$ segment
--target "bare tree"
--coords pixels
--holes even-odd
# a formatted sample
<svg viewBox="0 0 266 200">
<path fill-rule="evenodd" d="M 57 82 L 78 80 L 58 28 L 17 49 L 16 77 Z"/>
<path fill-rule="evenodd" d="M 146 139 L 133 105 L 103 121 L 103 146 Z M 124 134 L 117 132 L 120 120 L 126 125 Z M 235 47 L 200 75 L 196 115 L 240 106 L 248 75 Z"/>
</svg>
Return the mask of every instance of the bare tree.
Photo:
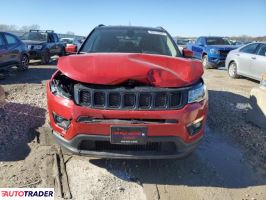
<svg viewBox="0 0 266 200">
<path fill-rule="evenodd" d="M 17 26 L 16 25 L 12 25 L 0 24 L 0 31 L 17 31 Z"/>
<path fill-rule="evenodd" d="M 26 26 L 23 26 L 18 30 L 24 32 L 28 32 L 30 30 L 39 30 L 40 28 L 40 26 L 36 24 L 32 25 Z"/>
</svg>

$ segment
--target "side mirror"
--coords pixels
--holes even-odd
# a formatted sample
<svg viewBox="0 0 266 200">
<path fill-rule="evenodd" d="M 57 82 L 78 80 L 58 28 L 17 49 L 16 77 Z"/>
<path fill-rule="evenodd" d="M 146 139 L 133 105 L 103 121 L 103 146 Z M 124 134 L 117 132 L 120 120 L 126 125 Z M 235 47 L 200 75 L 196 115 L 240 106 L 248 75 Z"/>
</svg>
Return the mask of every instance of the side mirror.
<svg viewBox="0 0 266 200">
<path fill-rule="evenodd" d="M 182 51 L 184 57 L 187 58 L 192 58 L 193 56 L 193 52 L 186 48 L 185 47 Z"/>
<path fill-rule="evenodd" d="M 74 54 L 77 53 L 77 49 L 78 51 L 77 46 L 78 45 L 76 45 L 70 44 L 72 45 L 68 45 L 65 47 L 65 51 L 70 54 Z"/>
</svg>

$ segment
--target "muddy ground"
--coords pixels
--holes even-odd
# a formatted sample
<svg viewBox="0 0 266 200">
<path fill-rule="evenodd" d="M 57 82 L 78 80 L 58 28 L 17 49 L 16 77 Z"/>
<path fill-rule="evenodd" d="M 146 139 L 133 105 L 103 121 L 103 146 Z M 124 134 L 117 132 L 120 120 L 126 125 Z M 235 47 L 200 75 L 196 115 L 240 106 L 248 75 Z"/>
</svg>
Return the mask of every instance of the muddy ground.
<svg viewBox="0 0 266 200">
<path fill-rule="evenodd" d="M 207 70 L 203 78 L 207 84 L 209 92 L 209 115 L 206 133 L 204 140 L 197 150 L 188 158 L 181 160 L 113 160 L 64 155 L 64 166 L 67 176 L 60 181 L 69 184 L 69 191 L 73 199 L 172 199 L 266 199 L 266 131 L 248 123 L 245 116 L 250 107 L 248 103 L 249 93 L 252 87 L 258 86 L 258 82 L 243 78 L 236 80 L 229 79 L 225 70 Z M 4 72 L 6 77 L 0 83 L 6 92 L 6 103 L 0 107 L 0 187 L 53 187 L 57 177 L 54 173 L 55 155 L 59 150 L 55 147 L 40 145 L 39 136 L 47 125 L 47 119 L 45 89 L 45 83 L 56 69 L 55 63 L 45 66 L 41 66 L 37 63 L 32 63 L 28 72 L 18 72 L 15 68 Z M 62 196 L 70 198 L 69 194 Z"/>
</svg>

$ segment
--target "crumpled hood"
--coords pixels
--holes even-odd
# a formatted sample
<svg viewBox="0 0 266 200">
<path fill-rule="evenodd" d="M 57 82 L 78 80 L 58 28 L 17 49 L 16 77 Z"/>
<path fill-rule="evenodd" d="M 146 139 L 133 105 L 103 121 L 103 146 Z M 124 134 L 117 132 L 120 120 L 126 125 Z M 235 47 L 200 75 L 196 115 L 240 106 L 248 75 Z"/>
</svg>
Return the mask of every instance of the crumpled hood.
<svg viewBox="0 0 266 200">
<path fill-rule="evenodd" d="M 58 69 L 64 74 L 70 78 L 85 83 L 108 85 L 116 85 L 127 81 L 132 80 L 146 84 L 150 84 L 159 87 L 182 87 L 190 85 L 197 82 L 203 74 L 203 68 L 200 62 L 195 60 L 182 58 L 175 58 L 166 56 L 129 53 L 91 53 L 85 54 L 73 55 L 59 58 L 58 65 Z"/>
<path fill-rule="evenodd" d="M 30 40 L 22 40 L 22 42 L 28 45 L 40 45 L 46 42 L 42 41 Z"/>
<path fill-rule="evenodd" d="M 239 47 L 240 46 L 234 45 L 209 45 L 207 46 L 211 49 L 212 48 L 214 48 L 218 50 L 225 50 L 226 51 L 235 49 Z"/>
</svg>

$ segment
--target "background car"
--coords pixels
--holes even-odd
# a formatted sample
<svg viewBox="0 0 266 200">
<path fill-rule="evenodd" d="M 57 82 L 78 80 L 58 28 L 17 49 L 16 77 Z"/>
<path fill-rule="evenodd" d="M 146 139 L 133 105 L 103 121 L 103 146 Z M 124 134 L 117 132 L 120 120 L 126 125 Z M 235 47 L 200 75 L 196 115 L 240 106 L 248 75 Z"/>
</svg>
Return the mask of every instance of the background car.
<svg viewBox="0 0 266 200">
<path fill-rule="evenodd" d="M 59 40 L 65 44 L 65 47 L 66 53 L 73 53 L 77 52 L 80 47 L 82 43 L 81 40 L 79 40 L 75 38 L 62 38 Z"/>
<path fill-rule="evenodd" d="M 202 60 L 202 63 L 205 68 L 217 68 L 224 65 L 226 57 L 229 51 L 230 51 L 239 47 L 235 45 L 231 45 L 229 41 L 226 38 L 222 37 L 213 36 L 210 36 L 206 37 L 199 37 L 196 41 L 195 43 L 189 43 L 187 44 L 187 48 L 193 52 L 193 57 Z"/>
<path fill-rule="evenodd" d="M 48 64 L 51 56 L 57 55 L 61 56 L 65 55 L 65 47 L 63 43 L 59 41 L 59 39 L 58 35 L 51 30 L 42 31 L 40 30 L 30 30 L 30 31 L 24 34 L 21 38 L 23 42 L 27 45 L 29 51 L 30 59 L 37 60 L 41 59 L 43 65 L 44 64 Z"/>
<path fill-rule="evenodd" d="M 187 47 L 187 43 L 191 42 L 190 41 L 190 39 L 186 38 L 177 38 L 176 41 L 176 43 L 180 51 L 181 51 L 185 48 Z"/>
<path fill-rule="evenodd" d="M 266 72 L 266 42 L 254 42 L 256 43 L 251 43 L 234 50 L 229 53 L 226 59 L 226 67 L 228 71 L 229 76 L 233 78 L 237 78 L 239 75 L 251 78 L 257 80 L 261 80 L 262 74 Z"/>
<path fill-rule="evenodd" d="M 16 66 L 21 70 L 27 70 L 28 68 L 29 62 L 29 58 L 28 51 L 26 46 L 19 38 L 12 34 L 5 32 L 0 32 L 0 67 L 15 66 Z"/>
</svg>

